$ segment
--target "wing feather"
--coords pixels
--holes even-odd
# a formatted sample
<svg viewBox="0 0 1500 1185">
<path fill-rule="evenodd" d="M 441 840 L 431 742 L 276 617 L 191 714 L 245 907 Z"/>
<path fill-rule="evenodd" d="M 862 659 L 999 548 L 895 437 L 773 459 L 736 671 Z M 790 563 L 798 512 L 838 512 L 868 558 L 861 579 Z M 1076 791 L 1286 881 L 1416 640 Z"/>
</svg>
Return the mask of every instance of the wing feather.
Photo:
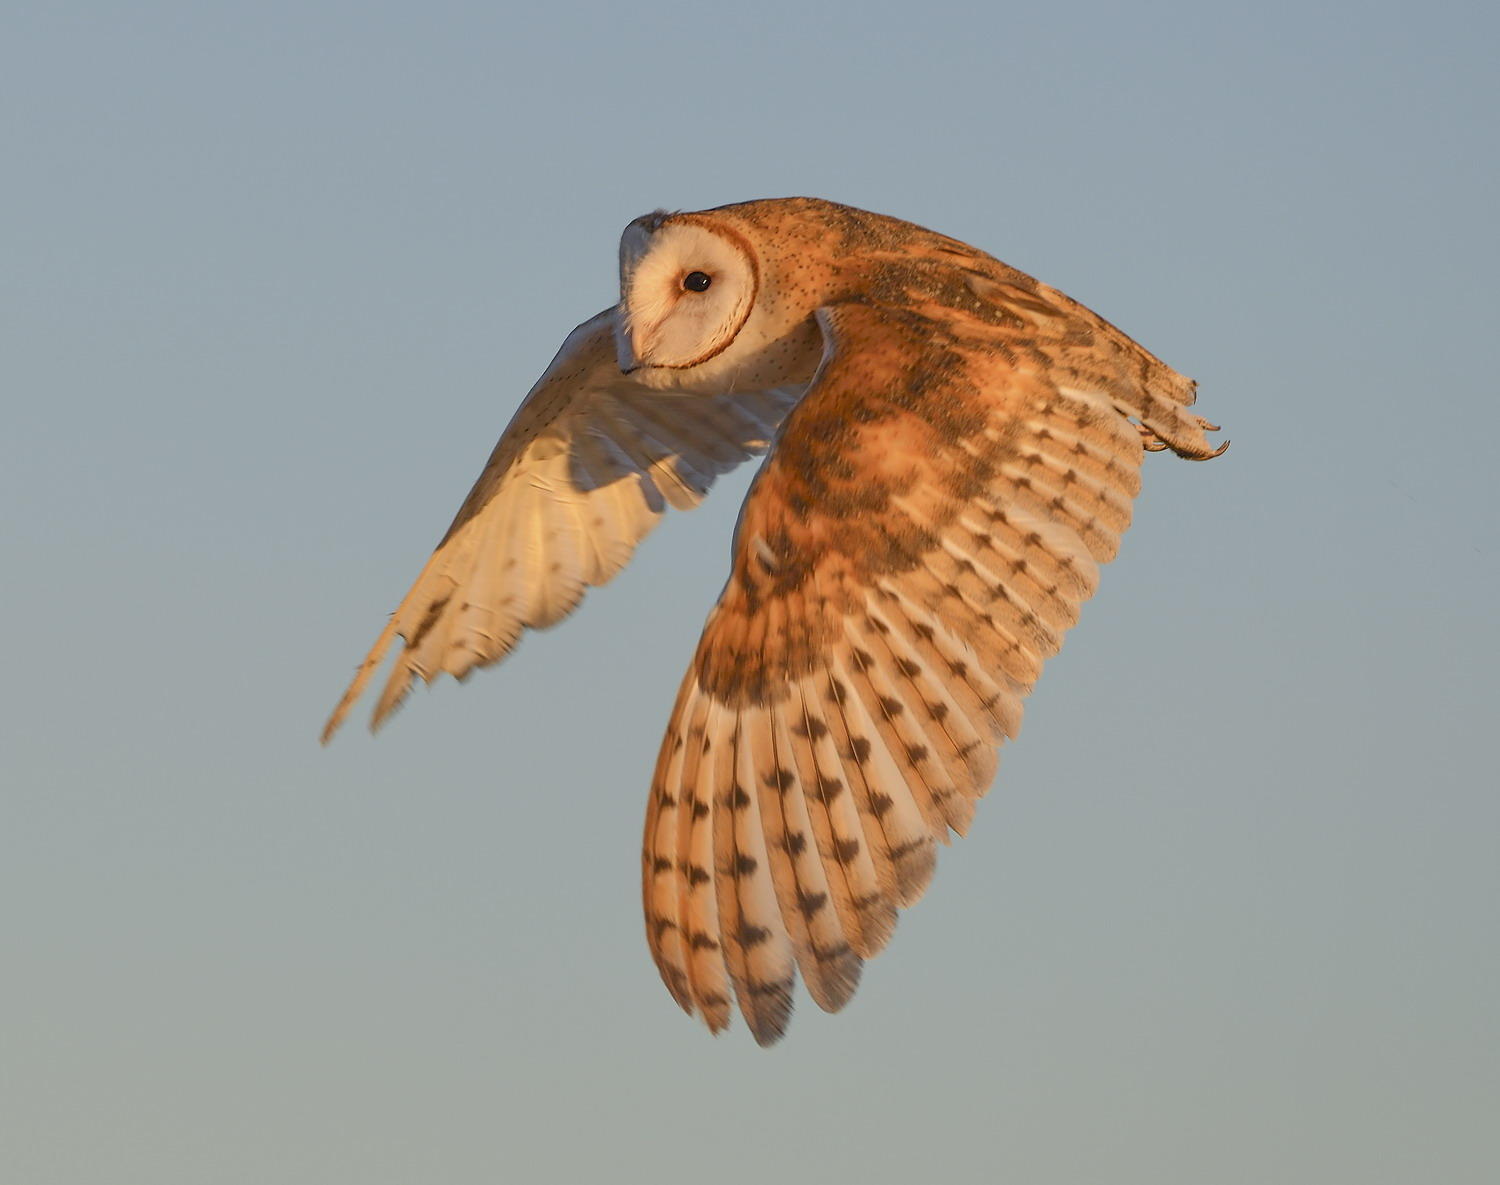
<svg viewBox="0 0 1500 1185">
<path fill-rule="evenodd" d="M 690 968 L 699 1006 L 711 1030 L 716 1031 L 728 1026 L 731 1002 L 730 976 L 733 972 L 725 953 L 718 893 L 719 834 L 713 823 L 722 787 L 734 778 L 733 758 L 736 714 L 708 699 L 701 756 L 696 769 L 697 779 L 692 791 L 686 907 L 689 926 Z"/>
<path fill-rule="evenodd" d="M 830 672 L 825 671 L 822 679 L 806 679 L 792 693 L 800 703 L 802 723 L 801 743 L 794 748 L 798 777 L 812 831 L 812 843 L 826 871 L 839 924 L 853 954 L 862 959 L 878 950 L 885 940 L 873 865 L 860 842 L 860 829 L 851 809 L 852 802 L 845 776 L 842 757 L 836 748 L 832 720 L 836 719 L 838 699 L 848 693 Z"/>
<path fill-rule="evenodd" d="M 863 618 L 850 619 L 851 642 L 872 658 L 861 670 L 861 681 L 867 690 L 863 703 L 879 708 L 869 716 L 886 754 L 900 754 L 898 768 L 903 768 L 908 794 L 892 796 L 892 808 L 896 810 L 904 844 L 924 832 L 933 839 L 947 840 L 947 822 L 942 803 L 948 780 L 943 750 L 930 734 L 922 718 L 927 702 L 914 694 L 913 670 L 890 625 L 873 603 L 868 603 Z M 916 899 L 908 891 L 902 897 Z"/>
<path fill-rule="evenodd" d="M 862 964 L 851 948 L 831 896 L 830 874 L 819 855 L 807 802 L 807 787 L 801 772 L 811 761 L 800 689 L 794 687 L 786 700 L 774 708 L 773 740 L 776 754 L 773 774 L 762 782 L 762 818 L 775 814 L 778 821 L 767 828 L 774 869 L 782 862 L 778 898 L 793 907 L 782 911 L 789 917 L 788 929 L 798 947 L 798 965 L 812 998 L 824 1011 L 835 1012 L 851 997 L 857 985 Z"/>
<path fill-rule="evenodd" d="M 685 834 L 678 821 L 691 810 L 681 797 L 666 788 L 684 786 L 684 769 L 689 750 L 688 737 L 702 722 L 674 713 L 674 727 L 669 743 L 663 746 L 649 802 L 643 853 L 643 898 L 645 903 L 647 942 L 666 986 L 681 1008 L 692 1010 L 694 995 L 690 984 L 686 921 L 681 890 L 686 862 Z M 684 686 L 678 705 L 686 700 L 690 690 Z M 706 709 L 706 700 L 699 699 L 695 704 Z"/>
<path fill-rule="evenodd" d="M 798 859 L 805 890 L 814 896 L 794 902 L 809 917 L 810 935 L 821 934 L 824 941 L 817 956 L 825 971 L 833 964 L 837 980 L 848 980 L 848 993 L 836 990 L 829 995 L 846 1000 L 858 979 L 861 962 L 857 950 L 865 945 L 861 915 L 855 904 L 857 875 L 834 842 L 829 806 L 840 767 L 835 754 L 832 758 L 821 745 L 829 730 L 818 688 L 806 679 L 789 687 L 787 699 L 777 707 L 784 714 L 782 735 L 788 752 L 786 810 L 797 822 L 789 837 L 792 853 Z M 814 865 L 821 870 L 821 877 L 810 870 Z"/>
<path fill-rule="evenodd" d="M 913 734 L 911 744 L 925 748 L 932 772 L 923 771 L 938 824 L 935 835 L 946 843 L 949 830 L 964 835 L 974 811 L 969 801 L 975 786 L 986 787 L 994 769 L 994 739 L 981 722 L 982 706 L 966 683 L 954 680 L 931 642 L 925 642 L 891 597 L 874 594 L 870 606 L 871 620 L 885 625 L 883 656 L 900 681 L 893 693 L 907 708 L 904 717 Z"/>
<path fill-rule="evenodd" d="M 884 671 L 878 668 L 872 640 L 862 632 L 867 620 L 852 616 L 846 624 L 848 662 L 839 661 L 833 669 L 845 679 L 853 690 L 841 706 L 842 727 L 849 740 L 844 754 L 863 824 L 863 829 L 879 873 L 882 896 L 891 906 L 905 906 L 920 898 L 935 867 L 931 830 L 916 799 L 925 789 L 919 765 L 899 738 L 899 721 L 908 713 L 904 701 L 890 693 Z"/>
<path fill-rule="evenodd" d="M 1033 283 L 1013 316 L 988 318 L 943 305 L 901 308 L 854 301 L 819 310 L 826 346 L 822 367 L 786 423 L 741 512 L 728 585 L 707 624 L 668 731 L 652 803 L 675 803 L 675 840 L 661 805 L 648 812 L 648 919 L 682 917 L 713 942 L 692 941 L 689 973 L 679 971 L 680 948 L 655 940 L 652 948 L 677 1001 L 718 1030 L 726 1024 L 731 991 L 757 1042 L 775 1041 L 787 1023 L 794 966 L 821 1007 L 835 1011 L 852 996 L 863 963 L 889 940 L 899 911 L 919 899 L 933 875 L 937 842 L 966 832 L 997 767 L 999 743 L 1018 734 L 1025 698 L 1098 582 L 1099 565 L 1113 557 L 1130 520 L 1143 452 L 1155 437 L 1187 457 L 1211 456 L 1200 418 L 1182 413 L 1193 387 L 1083 308 Z M 668 876 L 670 843 L 690 852 L 682 877 Z M 705 751 L 694 761 L 691 736 L 702 720 Z"/>
<path fill-rule="evenodd" d="M 507 656 L 525 630 L 552 626 L 575 610 L 589 587 L 605 583 L 620 570 L 669 506 L 683 510 L 698 505 L 716 478 L 766 448 L 786 411 L 802 393 L 800 385 L 696 397 L 650 390 L 619 372 L 614 347 L 615 310 L 611 308 L 576 329 L 518 410 L 450 528 L 359 668 L 324 729 L 323 741 L 330 739 L 397 639 L 404 642 L 377 701 L 371 728 L 378 727 L 402 701 L 416 679 L 428 682 L 445 672 L 459 678 Z"/>
<path fill-rule="evenodd" d="M 732 736 L 729 766 L 730 789 L 716 805 L 715 837 L 718 858 L 714 883 L 729 889 L 718 894 L 726 960 L 740 1008 L 757 1042 L 768 1044 L 783 1033 L 791 1011 L 794 980 L 794 953 L 787 926 L 780 912 L 755 789 L 762 778 L 774 774 L 770 713 L 764 709 L 738 715 Z"/>
</svg>

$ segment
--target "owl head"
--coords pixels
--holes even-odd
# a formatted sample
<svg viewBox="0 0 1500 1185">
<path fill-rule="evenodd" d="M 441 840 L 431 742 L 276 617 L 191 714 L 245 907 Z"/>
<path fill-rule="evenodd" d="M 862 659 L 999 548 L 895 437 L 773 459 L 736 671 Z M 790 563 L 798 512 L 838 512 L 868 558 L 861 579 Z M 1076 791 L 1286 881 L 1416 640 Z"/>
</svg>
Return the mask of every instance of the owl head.
<svg viewBox="0 0 1500 1185">
<path fill-rule="evenodd" d="M 725 222 L 699 216 L 656 213 L 635 220 L 624 230 L 620 245 L 621 312 L 616 336 L 619 366 L 627 374 L 644 368 L 683 371 L 704 365 L 724 353 L 739 338 L 755 305 L 759 284 L 759 266 L 750 241 Z"/>
</svg>

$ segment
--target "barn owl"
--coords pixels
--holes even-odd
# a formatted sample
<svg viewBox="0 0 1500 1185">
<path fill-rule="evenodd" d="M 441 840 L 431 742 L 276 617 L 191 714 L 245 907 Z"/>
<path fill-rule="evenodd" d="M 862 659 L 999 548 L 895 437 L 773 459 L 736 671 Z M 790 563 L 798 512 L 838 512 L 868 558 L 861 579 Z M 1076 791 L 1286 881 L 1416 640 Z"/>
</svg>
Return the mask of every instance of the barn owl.
<svg viewBox="0 0 1500 1185">
<path fill-rule="evenodd" d="M 838 1011 L 933 874 L 937 846 L 965 833 L 997 767 L 997 746 L 1020 728 L 1023 701 L 1088 598 L 1130 519 L 1143 452 L 1165 450 L 1199 461 L 1221 454 L 1204 436 L 1217 428 L 1190 411 L 1196 386 L 1083 305 L 972 247 L 909 223 L 818 199 L 788 198 L 638 218 L 622 233 L 619 302 L 575 328 L 515 414 L 458 514 L 355 676 L 322 734 L 326 743 L 398 637 L 403 643 L 373 712 L 377 728 L 414 683 L 499 662 L 527 629 L 554 625 L 578 606 L 586 588 L 610 580 L 668 508 L 694 507 L 721 473 L 767 452 L 737 519 L 728 582 L 711 612 L 671 714 L 649 792 L 641 867 L 647 940 L 665 986 L 680 1006 L 720 1032 L 736 1007 L 761 1045 L 784 1034 L 797 975 L 822 1010 Z"/>
</svg>

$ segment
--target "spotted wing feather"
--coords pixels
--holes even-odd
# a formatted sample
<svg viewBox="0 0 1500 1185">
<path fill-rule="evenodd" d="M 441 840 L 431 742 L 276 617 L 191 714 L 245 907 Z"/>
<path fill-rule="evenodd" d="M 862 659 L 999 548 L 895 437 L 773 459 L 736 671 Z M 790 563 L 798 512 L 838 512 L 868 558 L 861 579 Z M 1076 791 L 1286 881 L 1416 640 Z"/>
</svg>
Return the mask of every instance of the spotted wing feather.
<svg viewBox="0 0 1500 1185">
<path fill-rule="evenodd" d="M 1022 704 L 1128 527 L 1143 451 L 1155 440 L 1191 458 L 1212 456 L 1201 419 L 1186 412 L 1193 386 L 1086 309 L 1000 265 L 971 270 L 965 301 L 846 302 L 819 310 L 826 343 L 824 361 L 751 489 L 737 528 L 730 579 L 708 622 L 667 731 L 649 802 L 643 868 L 648 940 L 664 979 L 678 1003 L 717 1030 L 728 1025 L 732 995 L 758 1043 L 775 1042 L 789 1020 L 794 966 L 824 1010 L 841 1008 L 859 982 L 861 965 L 888 942 L 899 910 L 919 898 L 933 873 L 936 845 L 965 832 L 997 766 L 997 746 L 1020 729 Z"/>
</svg>

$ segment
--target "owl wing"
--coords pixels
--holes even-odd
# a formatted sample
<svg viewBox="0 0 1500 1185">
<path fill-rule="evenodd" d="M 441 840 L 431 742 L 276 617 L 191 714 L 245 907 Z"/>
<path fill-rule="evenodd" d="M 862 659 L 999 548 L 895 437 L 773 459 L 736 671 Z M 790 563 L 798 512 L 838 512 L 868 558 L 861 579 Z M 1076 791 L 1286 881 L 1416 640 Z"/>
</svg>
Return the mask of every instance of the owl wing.
<svg viewBox="0 0 1500 1185">
<path fill-rule="evenodd" d="M 668 507 L 693 508 L 718 476 L 765 449 L 801 387 L 696 396 L 654 391 L 621 374 L 615 359 L 613 307 L 576 328 L 516 412 L 446 534 L 368 654 L 324 728 L 324 743 L 332 736 L 398 636 L 404 643 L 373 712 L 373 730 L 398 706 L 417 677 L 429 682 L 444 671 L 459 678 L 506 656 L 525 630 L 553 625 L 577 607 L 587 586 L 603 584 L 619 571 Z"/>
<path fill-rule="evenodd" d="M 975 276 L 972 309 L 842 303 L 818 311 L 826 342 L 823 362 L 754 483 L 736 529 L 731 575 L 682 685 L 656 767 L 645 828 L 643 882 L 648 941 L 665 984 L 681 1006 L 717 1031 L 727 1026 L 733 999 L 760 1044 L 775 1042 L 788 1022 L 797 970 L 820 1008 L 837 1011 L 854 993 L 864 961 L 887 944 L 900 909 L 921 897 L 934 870 L 936 845 L 964 832 L 997 767 L 997 745 L 1020 728 L 1023 700 L 1091 592 L 1130 519 L 1143 450 L 1156 440 L 1191 458 L 1212 456 L 1201 419 L 1186 412 L 1194 386 L 1094 315 L 1048 288 Z"/>
</svg>

